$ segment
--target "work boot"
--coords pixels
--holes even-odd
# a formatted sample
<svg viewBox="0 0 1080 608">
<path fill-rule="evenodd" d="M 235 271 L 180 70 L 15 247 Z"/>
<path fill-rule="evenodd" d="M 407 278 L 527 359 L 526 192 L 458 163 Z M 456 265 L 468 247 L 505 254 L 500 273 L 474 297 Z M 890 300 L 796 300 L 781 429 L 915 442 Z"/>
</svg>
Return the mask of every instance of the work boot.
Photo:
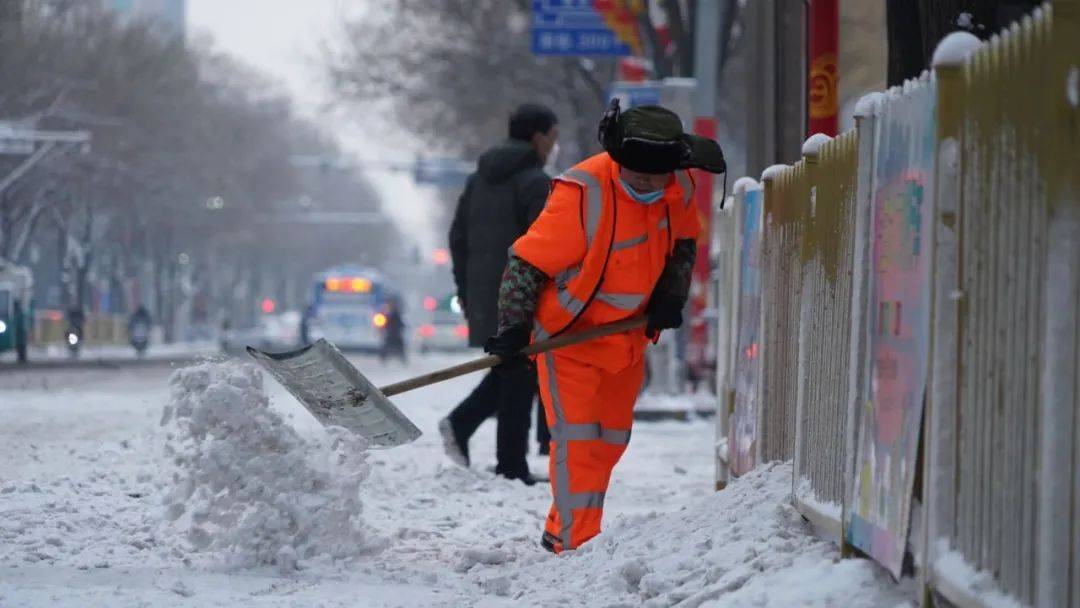
<svg viewBox="0 0 1080 608">
<path fill-rule="evenodd" d="M 438 424 L 438 429 L 443 440 L 445 453 L 454 463 L 467 468 L 470 466 L 470 462 L 468 452 L 468 445 L 466 441 L 462 441 L 451 420 L 447 417 L 440 420 Z"/>
<path fill-rule="evenodd" d="M 540 542 L 540 545 L 546 550 L 554 554 L 558 553 L 555 547 L 556 543 L 560 542 L 558 538 L 546 531 L 542 535 Z"/>
</svg>

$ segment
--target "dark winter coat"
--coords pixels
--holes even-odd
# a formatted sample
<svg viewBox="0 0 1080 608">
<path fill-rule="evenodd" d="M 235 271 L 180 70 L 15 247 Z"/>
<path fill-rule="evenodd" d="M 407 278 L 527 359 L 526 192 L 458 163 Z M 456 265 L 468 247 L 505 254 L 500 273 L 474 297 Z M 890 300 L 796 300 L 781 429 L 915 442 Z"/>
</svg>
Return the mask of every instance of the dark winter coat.
<svg viewBox="0 0 1080 608">
<path fill-rule="evenodd" d="M 450 229 L 449 240 L 457 293 L 464 307 L 469 326 L 470 345 L 480 347 L 497 329 L 497 299 L 501 276 L 507 261 L 509 248 L 517 238 L 526 232 L 543 208 L 550 188 L 550 178 L 543 170 L 541 161 L 529 143 L 511 139 L 488 150 L 479 159 L 477 171 L 468 178 Z"/>
</svg>

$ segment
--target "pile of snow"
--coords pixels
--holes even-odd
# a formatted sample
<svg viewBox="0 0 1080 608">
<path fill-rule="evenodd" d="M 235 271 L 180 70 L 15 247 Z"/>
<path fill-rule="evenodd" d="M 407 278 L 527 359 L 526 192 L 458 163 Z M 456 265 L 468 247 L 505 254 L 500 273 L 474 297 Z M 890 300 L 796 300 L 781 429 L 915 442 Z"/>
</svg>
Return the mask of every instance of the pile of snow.
<svg viewBox="0 0 1080 608">
<path fill-rule="evenodd" d="M 520 554 L 515 559 L 477 560 L 467 571 L 476 583 L 497 593 L 542 605 L 587 606 L 784 606 L 913 607 L 913 584 L 909 578 L 896 586 L 885 571 L 867 559 L 841 559 L 836 545 L 813 535 L 809 526 L 790 504 L 792 468 L 790 462 L 764 465 L 733 481 L 725 490 L 687 502 L 677 511 L 626 515 L 605 522 L 604 532 L 578 550 L 557 556 L 534 557 L 532 552 Z M 486 563 L 516 561 L 516 569 Z"/>
<path fill-rule="evenodd" d="M 171 379 L 171 402 L 165 409 L 161 423 L 169 428 L 166 450 L 177 467 L 172 476 L 173 488 L 163 500 L 168 527 L 182 529 L 191 550 L 220 554 L 228 566 L 239 568 L 271 563 L 286 571 L 297 568 L 303 560 L 323 559 L 342 560 L 383 550 L 387 541 L 373 534 L 361 519 L 360 487 L 369 474 L 366 441 L 342 429 L 330 428 L 322 439 L 302 438 L 271 408 L 263 391 L 261 374 L 250 364 L 208 363 L 175 372 Z"/>
<path fill-rule="evenodd" d="M 938 557 L 934 564 L 935 576 L 948 582 L 965 596 L 975 598 L 980 604 L 989 608 L 1020 608 L 1024 604 L 1001 592 L 992 574 L 983 570 L 977 570 L 968 563 L 960 553 L 952 549 L 944 538 L 937 541 Z"/>
</svg>

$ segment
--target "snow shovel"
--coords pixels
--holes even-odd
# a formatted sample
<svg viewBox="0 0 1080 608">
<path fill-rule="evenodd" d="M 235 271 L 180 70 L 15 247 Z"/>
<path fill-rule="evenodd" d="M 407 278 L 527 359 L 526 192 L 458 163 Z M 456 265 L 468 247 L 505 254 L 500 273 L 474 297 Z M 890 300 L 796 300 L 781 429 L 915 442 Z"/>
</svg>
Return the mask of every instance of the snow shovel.
<svg viewBox="0 0 1080 608">
<path fill-rule="evenodd" d="M 421 435 L 421 431 L 390 401 L 389 397 L 470 373 L 491 368 L 502 362 L 500 357 L 491 355 L 378 388 L 349 363 L 337 347 L 322 338 L 299 350 L 281 353 L 266 353 L 249 346 L 246 351 L 297 399 L 321 424 L 341 426 L 367 439 L 374 447 L 392 447 L 411 442 Z M 532 355 L 645 326 L 645 317 L 634 317 L 621 321 L 555 337 L 529 345 L 521 353 Z"/>
</svg>

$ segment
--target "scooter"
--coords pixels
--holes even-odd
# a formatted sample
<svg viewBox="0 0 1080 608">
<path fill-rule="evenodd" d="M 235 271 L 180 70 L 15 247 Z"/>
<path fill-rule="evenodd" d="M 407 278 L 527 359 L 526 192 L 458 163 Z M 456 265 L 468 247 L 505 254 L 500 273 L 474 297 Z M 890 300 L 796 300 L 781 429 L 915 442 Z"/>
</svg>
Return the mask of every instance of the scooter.
<svg viewBox="0 0 1080 608">
<path fill-rule="evenodd" d="M 80 327 L 70 326 L 66 333 L 66 340 L 71 358 L 78 358 L 82 340 L 82 328 Z"/>
<path fill-rule="evenodd" d="M 134 323 L 131 327 L 130 343 L 135 350 L 138 357 L 141 358 L 144 356 L 148 346 L 149 334 L 149 328 L 147 324 L 143 323 Z"/>
</svg>

